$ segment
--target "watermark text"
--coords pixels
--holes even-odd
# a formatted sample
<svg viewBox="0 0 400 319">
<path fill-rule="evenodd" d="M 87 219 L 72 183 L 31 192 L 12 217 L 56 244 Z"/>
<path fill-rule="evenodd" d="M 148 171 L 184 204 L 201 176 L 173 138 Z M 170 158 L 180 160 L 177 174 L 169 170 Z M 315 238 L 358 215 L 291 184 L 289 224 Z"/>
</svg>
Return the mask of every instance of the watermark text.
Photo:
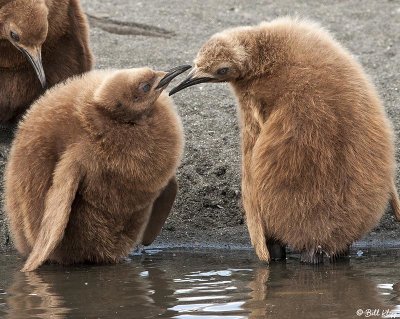
<svg viewBox="0 0 400 319">
<path fill-rule="evenodd" d="M 369 318 L 400 318 L 400 311 L 396 311 L 388 309 L 359 309 L 355 312 L 358 317 Z"/>
</svg>

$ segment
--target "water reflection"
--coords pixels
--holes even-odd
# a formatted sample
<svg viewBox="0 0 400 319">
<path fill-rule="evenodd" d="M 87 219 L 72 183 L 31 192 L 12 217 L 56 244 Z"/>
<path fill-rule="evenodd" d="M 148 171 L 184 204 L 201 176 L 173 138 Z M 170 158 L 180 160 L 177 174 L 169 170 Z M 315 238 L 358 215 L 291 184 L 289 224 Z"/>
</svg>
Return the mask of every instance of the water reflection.
<svg viewBox="0 0 400 319">
<path fill-rule="evenodd" d="M 300 265 L 298 260 L 290 260 L 286 263 L 272 264 L 269 268 L 257 261 L 252 252 L 245 251 L 233 252 L 212 252 L 165 251 L 155 254 L 135 257 L 133 261 L 114 266 L 84 266 L 65 268 L 49 264 L 37 272 L 25 274 L 18 272 L 23 262 L 15 257 L 0 256 L 0 318 L 178 318 L 182 319 L 213 318 L 235 319 L 247 318 L 355 318 L 357 309 L 380 309 L 400 309 L 400 270 L 395 259 L 389 257 L 372 259 L 352 259 L 350 264 L 327 265 L 316 267 Z"/>
<path fill-rule="evenodd" d="M 54 291 L 51 284 L 43 280 L 41 276 L 35 273 L 27 273 L 15 272 L 12 285 L 7 290 L 8 295 L 7 300 L 8 312 L 5 317 L 10 319 L 21 318 L 64 318 L 68 312 L 68 309 L 64 307 L 64 299 Z"/>
<path fill-rule="evenodd" d="M 364 310 L 371 309 L 390 310 L 395 307 L 386 302 L 378 292 L 376 283 L 365 275 L 359 268 L 347 264 L 327 265 L 317 267 L 289 264 L 273 264 L 269 269 L 261 268 L 255 269 L 254 281 L 249 284 L 253 291 L 250 293 L 251 299 L 245 303 L 244 308 L 248 310 L 249 314 L 248 318 L 350 318 L 357 317 L 356 312 L 360 309 Z"/>
</svg>

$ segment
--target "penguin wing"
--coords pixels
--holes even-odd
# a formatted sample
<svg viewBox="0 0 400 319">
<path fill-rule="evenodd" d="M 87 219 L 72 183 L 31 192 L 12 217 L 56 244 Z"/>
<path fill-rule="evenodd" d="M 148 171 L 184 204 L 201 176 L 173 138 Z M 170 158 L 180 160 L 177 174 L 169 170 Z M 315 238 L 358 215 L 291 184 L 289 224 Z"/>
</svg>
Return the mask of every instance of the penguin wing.
<svg viewBox="0 0 400 319">
<path fill-rule="evenodd" d="M 400 202 L 395 182 L 393 181 L 391 186 L 390 199 L 390 203 L 392 207 L 392 210 L 394 214 L 397 221 L 400 221 Z"/>
<path fill-rule="evenodd" d="M 145 230 L 142 240 L 142 244 L 146 246 L 150 245 L 160 233 L 163 226 L 167 218 L 171 211 L 178 190 L 178 186 L 175 175 L 169 182 L 167 186 L 163 190 L 153 204 L 153 206 L 150 218 Z"/>
<path fill-rule="evenodd" d="M 82 177 L 82 169 L 77 163 L 75 159 L 65 154 L 56 166 L 53 176 L 52 185 L 49 190 L 46 197 L 45 208 L 39 232 L 33 248 L 22 270 L 23 272 L 32 271 L 41 265 L 49 256 L 64 236 L 64 232 L 68 222 L 73 202 L 80 182 Z"/>
</svg>

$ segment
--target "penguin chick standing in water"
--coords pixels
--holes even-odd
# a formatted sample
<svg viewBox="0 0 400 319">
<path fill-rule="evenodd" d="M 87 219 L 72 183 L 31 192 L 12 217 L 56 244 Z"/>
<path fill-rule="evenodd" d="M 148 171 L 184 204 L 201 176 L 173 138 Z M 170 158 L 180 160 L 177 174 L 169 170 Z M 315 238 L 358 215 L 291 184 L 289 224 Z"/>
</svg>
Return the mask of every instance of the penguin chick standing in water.
<svg viewBox="0 0 400 319">
<path fill-rule="evenodd" d="M 26 110 L 35 99 L 47 88 L 74 75 L 80 74 L 90 70 L 92 66 L 92 55 L 89 47 L 88 32 L 88 24 L 78 0 L 0 0 L 0 93 L 0 124 L 7 124 L 11 122 Z"/>
<path fill-rule="evenodd" d="M 230 82 L 238 101 L 241 125 L 242 155 L 242 184 L 243 202 L 252 243 L 259 258 L 266 261 L 285 256 L 279 246 L 284 243 L 302 252 L 301 260 L 305 262 L 317 263 L 322 261 L 321 250 L 334 257 L 346 251 L 351 243 L 361 237 L 377 224 L 390 200 L 396 217 L 400 219 L 400 206 L 395 184 L 395 164 L 393 131 L 374 87 L 358 62 L 328 33 L 315 24 L 288 18 L 284 18 L 252 27 L 239 27 L 216 34 L 201 48 L 195 61 L 195 67 L 187 79 L 172 90 L 170 94 L 195 84 L 207 82 Z"/>
<path fill-rule="evenodd" d="M 142 242 L 150 243 L 158 233 L 173 203 L 176 192 L 175 174 L 181 158 L 183 149 L 183 133 L 181 123 L 171 99 L 162 91 L 174 77 L 189 68 L 185 65 L 168 72 L 156 72 L 146 68 L 117 71 L 94 71 L 51 89 L 34 104 L 21 122 L 11 149 L 5 175 L 5 206 L 16 247 L 21 254 L 29 257 L 22 271 L 32 271 L 47 260 L 63 264 L 86 262 L 112 263 L 127 255 L 134 246 Z M 160 224 L 148 225 L 149 220 Z"/>
</svg>

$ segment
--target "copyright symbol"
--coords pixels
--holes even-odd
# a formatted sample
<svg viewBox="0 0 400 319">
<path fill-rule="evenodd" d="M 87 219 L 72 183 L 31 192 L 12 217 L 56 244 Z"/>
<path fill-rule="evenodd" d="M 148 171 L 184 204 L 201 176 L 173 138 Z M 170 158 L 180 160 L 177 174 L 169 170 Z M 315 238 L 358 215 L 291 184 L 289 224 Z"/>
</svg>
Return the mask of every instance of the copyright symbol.
<svg viewBox="0 0 400 319">
<path fill-rule="evenodd" d="M 362 309 L 358 309 L 356 312 L 357 316 L 361 316 L 363 314 L 363 310 Z"/>
</svg>

